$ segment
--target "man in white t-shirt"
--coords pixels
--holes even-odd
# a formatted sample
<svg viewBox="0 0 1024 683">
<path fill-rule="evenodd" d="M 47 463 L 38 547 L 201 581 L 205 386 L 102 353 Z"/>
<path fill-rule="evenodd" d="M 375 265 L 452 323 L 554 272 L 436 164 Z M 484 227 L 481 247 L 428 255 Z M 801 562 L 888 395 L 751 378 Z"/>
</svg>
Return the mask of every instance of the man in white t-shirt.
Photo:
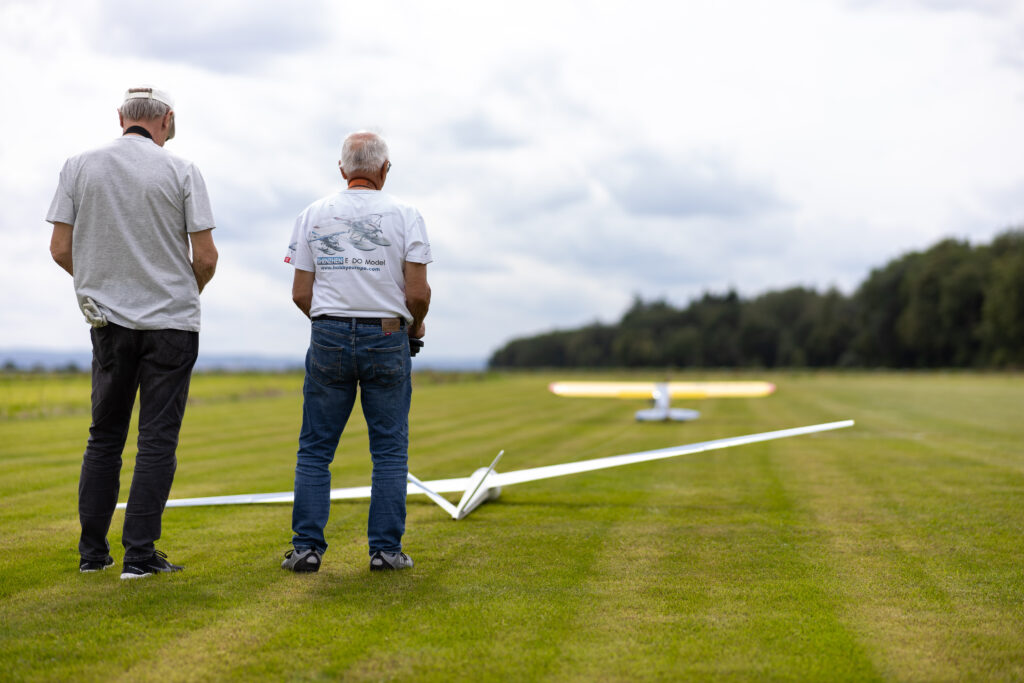
<svg viewBox="0 0 1024 683">
<path fill-rule="evenodd" d="M 282 568 L 297 572 L 318 572 L 327 545 L 323 532 L 330 512 L 331 463 L 358 392 L 367 424 L 373 465 L 368 530 L 370 570 L 405 569 L 414 565 L 400 545 L 405 527 L 408 462 L 408 418 L 411 396 L 410 341 L 419 346 L 431 297 L 425 267 L 433 260 L 423 219 L 416 209 L 381 191 L 391 168 L 387 143 L 375 133 L 357 132 L 346 137 L 339 166 L 348 188 L 321 199 L 308 206 L 297 218 L 284 262 L 294 265 L 293 301 L 312 320 L 311 341 L 307 354 L 302 426 L 297 457 L 292 527 L 294 535 Z"/>
<path fill-rule="evenodd" d="M 122 580 L 181 570 L 153 546 L 161 534 L 161 518 L 176 469 L 176 452 L 193 366 L 197 358 L 201 291 L 214 274 L 218 255 L 212 237 L 214 222 L 203 177 L 194 164 L 163 149 L 166 141 L 174 137 L 175 119 L 172 100 L 166 92 L 149 87 L 129 88 L 118 112 L 123 135 L 116 140 L 66 160 L 46 220 L 53 224 L 51 255 L 73 278 L 77 301 L 92 329 L 92 421 L 79 482 L 80 572 L 97 572 L 113 565 L 106 537 L 117 502 L 123 451 L 137 393 L 139 398 L 138 450 L 123 526 L 124 566 Z"/>
</svg>

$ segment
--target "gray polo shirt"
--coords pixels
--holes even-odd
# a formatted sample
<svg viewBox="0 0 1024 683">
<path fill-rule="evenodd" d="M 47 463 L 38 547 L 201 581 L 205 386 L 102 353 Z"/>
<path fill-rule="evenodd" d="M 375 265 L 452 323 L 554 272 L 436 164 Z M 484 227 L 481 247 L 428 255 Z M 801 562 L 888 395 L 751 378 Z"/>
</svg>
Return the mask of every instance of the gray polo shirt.
<svg viewBox="0 0 1024 683">
<path fill-rule="evenodd" d="M 195 165 L 170 153 L 145 137 L 126 136 L 66 160 L 46 221 L 72 224 L 74 284 L 79 303 L 91 296 L 112 323 L 134 329 L 172 329 L 200 331 L 199 290 L 191 267 L 189 234 L 215 227 L 205 182 Z"/>
</svg>

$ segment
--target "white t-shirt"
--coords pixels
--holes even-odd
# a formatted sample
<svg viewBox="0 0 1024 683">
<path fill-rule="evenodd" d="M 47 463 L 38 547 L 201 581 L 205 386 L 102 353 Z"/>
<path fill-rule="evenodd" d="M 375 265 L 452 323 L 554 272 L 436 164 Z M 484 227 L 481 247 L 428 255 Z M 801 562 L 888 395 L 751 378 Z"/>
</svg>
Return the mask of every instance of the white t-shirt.
<svg viewBox="0 0 1024 683">
<path fill-rule="evenodd" d="M 46 220 L 71 224 L 75 290 L 80 304 L 89 296 L 112 323 L 134 329 L 174 329 L 199 332 L 201 315 L 198 286 L 191 266 L 189 234 L 215 227 L 204 179 L 193 163 L 175 156 L 145 137 L 128 135 L 66 160 Z"/>
<path fill-rule="evenodd" d="M 285 261 L 298 269 L 315 273 L 310 317 L 325 315 L 344 317 L 400 317 L 411 323 L 413 317 L 406 306 L 405 295 L 404 262 L 428 264 L 433 260 L 424 222 L 418 210 L 383 192 L 373 190 L 347 189 L 313 202 L 297 217 Z"/>
</svg>

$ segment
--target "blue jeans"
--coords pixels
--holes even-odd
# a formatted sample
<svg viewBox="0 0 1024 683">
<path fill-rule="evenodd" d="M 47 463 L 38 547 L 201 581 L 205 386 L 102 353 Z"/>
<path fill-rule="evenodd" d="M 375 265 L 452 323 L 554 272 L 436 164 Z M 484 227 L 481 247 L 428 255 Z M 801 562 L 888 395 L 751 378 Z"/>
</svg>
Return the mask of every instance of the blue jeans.
<svg viewBox="0 0 1024 683">
<path fill-rule="evenodd" d="M 369 435 L 369 446 L 373 464 L 368 525 L 369 551 L 400 552 L 405 526 L 408 462 L 408 416 L 411 398 L 411 363 L 406 329 L 385 334 L 379 325 L 318 319 L 312 323 L 311 343 L 307 353 L 302 426 L 297 457 L 292 527 L 294 532 L 292 544 L 298 550 L 316 547 L 322 554 L 328 547 L 323 533 L 330 513 L 331 463 L 354 404 L 358 386 Z"/>
<path fill-rule="evenodd" d="M 125 562 L 143 560 L 153 556 L 161 531 L 161 519 L 176 470 L 176 450 L 188 394 L 192 369 L 198 354 L 198 333 L 178 330 L 135 330 L 111 324 L 91 331 L 93 350 L 92 375 L 92 420 L 89 439 L 83 458 L 79 486 L 79 514 L 82 530 L 79 545 L 80 556 L 86 560 L 104 560 L 109 553 L 107 535 L 118 499 L 122 458 L 137 392 L 140 403 L 137 454 L 122 532 Z"/>
</svg>

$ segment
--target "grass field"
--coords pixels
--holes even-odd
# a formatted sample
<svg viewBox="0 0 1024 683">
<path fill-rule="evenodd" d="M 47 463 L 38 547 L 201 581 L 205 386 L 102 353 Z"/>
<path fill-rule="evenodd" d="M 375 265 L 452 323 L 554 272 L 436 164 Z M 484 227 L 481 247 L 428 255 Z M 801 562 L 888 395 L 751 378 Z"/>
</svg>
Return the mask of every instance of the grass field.
<svg viewBox="0 0 1024 683">
<path fill-rule="evenodd" d="M 508 470 L 850 418 L 855 428 L 514 486 L 459 523 L 421 496 L 410 498 L 405 547 L 418 564 L 409 572 L 382 574 L 368 572 L 364 501 L 335 503 L 327 531 L 330 547 L 319 575 L 293 575 L 278 568 L 291 535 L 289 505 L 168 509 L 160 546 L 185 572 L 120 582 L 117 569 L 85 576 L 77 572 L 76 482 L 88 421 L 88 377 L 0 377 L 0 680 L 331 680 L 1024 680 L 1024 378 L 1015 374 L 761 374 L 779 387 L 770 399 L 675 402 L 703 410 L 702 420 L 689 424 L 636 424 L 631 413 L 645 402 L 556 398 L 545 391 L 551 374 L 417 375 L 413 402 L 411 471 L 422 479 L 465 476 L 506 449 L 501 469 Z M 173 497 L 290 490 L 301 408 L 300 375 L 201 375 L 196 377 L 181 439 Z M 333 466 L 335 487 L 369 483 L 365 428 L 356 414 Z M 119 512 L 110 535 L 116 561 L 121 559 Z M 127 490 L 134 451 L 126 451 L 122 500 Z M 685 380 L 731 376 L 686 374 Z"/>
</svg>

